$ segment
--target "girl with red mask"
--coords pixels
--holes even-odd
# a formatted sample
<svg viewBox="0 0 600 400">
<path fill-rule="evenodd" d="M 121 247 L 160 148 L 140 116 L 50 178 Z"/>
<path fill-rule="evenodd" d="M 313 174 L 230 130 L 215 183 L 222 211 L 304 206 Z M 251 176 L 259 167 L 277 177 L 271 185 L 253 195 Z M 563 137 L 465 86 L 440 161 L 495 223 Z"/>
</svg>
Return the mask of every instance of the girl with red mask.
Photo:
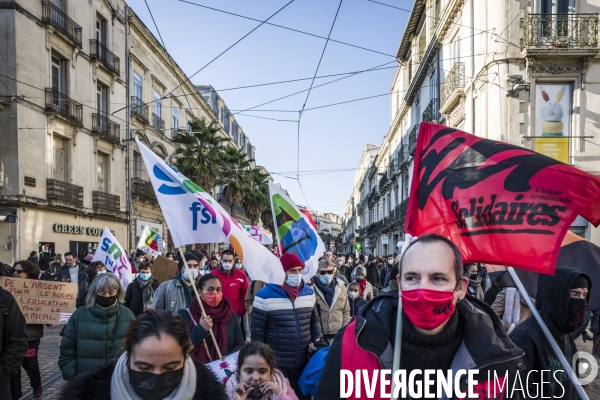
<svg viewBox="0 0 600 400">
<path fill-rule="evenodd" d="M 192 355 L 195 360 L 205 364 L 219 359 L 218 353 L 210 334 L 211 328 L 222 356 L 226 356 L 239 350 L 245 344 L 239 320 L 227 299 L 222 296 L 222 282 L 216 275 L 208 274 L 201 277 L 197 285 L 206 317 L 202 312 L 198 298 L 194 297 L 189 308 L 179 310 L 178 314 L 186 321 L 194 349 Z"/>
</svg>

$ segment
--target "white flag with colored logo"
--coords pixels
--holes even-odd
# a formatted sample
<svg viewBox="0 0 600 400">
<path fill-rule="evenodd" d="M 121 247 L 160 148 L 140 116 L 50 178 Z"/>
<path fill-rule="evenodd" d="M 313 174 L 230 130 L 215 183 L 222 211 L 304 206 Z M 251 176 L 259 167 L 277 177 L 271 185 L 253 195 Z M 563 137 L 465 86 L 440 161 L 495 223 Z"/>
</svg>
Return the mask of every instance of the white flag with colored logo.
<svg viewBox="0 0 600 400">
<path fill-rule="evenodd" d="M 132 270 L 127 253 L 123 249 L 109 229 L 105 227 L 92 261 L 101 261 L 106 267 L 109 270 L 119 277 L 125 289 L 132 281 Z"/>
<path fill-rule="evenodd" d="M 242 261 L 249 275 L 252 280 L 260 280 L 268 283 L 283 284 L 285 277 L 280 261 L 267 249 L 254 240 L 246 230 L 231 216 L 204 190 L 157 156 L 136 137 L 136 141 L 141 153 L 158 201 L 168 226 L 174 245 L 178 247 L 188 244 L 203 243 L 217 243 L 226 242 L 231 244 Z"/>
<path fill-rule="evenodd" d="M 271 232 L 266 229 L 262 227 L 247 225 L 241 225 L 251 236 L 255 240 L 260 243 L 264 245 L 268 245 L 273 244 L 273 237 Z"/>
</svg>

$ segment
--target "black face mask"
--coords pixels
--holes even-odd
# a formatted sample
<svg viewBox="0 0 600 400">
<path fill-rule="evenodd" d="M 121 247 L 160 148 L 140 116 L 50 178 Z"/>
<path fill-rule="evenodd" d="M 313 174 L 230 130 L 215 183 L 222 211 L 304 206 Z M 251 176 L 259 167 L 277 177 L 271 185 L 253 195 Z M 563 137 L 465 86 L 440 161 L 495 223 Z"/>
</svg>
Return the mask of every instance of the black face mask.
<svg viewBox="0 0 600 400">
<path fill-rule="evenodd" d="M 567 319 L 564 333 L 570 333 L 574 331 L 582 325 L 583 323 L 587 307 L 587 303 L 586 299 L 569 298 L 568 308 L 567 315 Z"/>
<path fill-rule="evenodd" d="M 264 396 L 263 395 L 263 394 L 257 385 L 254 385 L 252 391 L 249 392 L 247 398 L 250 399 L 259 399 Z"/>
<path fill-rule="evenodd" d="M 469 274 L 470 279 L 473 280 L 477 280 L 478 276 L 478 274 Z"/>
<path fill-rule="evenodd" d="M 108 297 L 102 296 L 98 294 L 97 296 L 96 294 L 96 304 L 101 307 L 104 308 L 108 308 L 116 304 L 117 299 L 117 295 L 112 296 Z"/>
<path fill-rule="evenodd" d="M 129 368 L 129 381 L 137 394 L 144 400 L 161 400 L 170 395 L 181 382 L 183 377 L 183 368 L 158 374 L 148 372 L 136 371 Z"/>
</svg>

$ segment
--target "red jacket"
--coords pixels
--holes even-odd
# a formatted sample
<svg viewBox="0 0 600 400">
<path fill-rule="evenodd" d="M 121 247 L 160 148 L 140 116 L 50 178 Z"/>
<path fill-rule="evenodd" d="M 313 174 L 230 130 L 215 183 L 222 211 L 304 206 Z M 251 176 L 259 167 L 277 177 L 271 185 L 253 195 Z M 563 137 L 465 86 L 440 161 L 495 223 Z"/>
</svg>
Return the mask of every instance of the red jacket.
<svg viewBox="0 0 600 400">
<path fill-rule="evenodd" d="M 210 272 L 211 274 L 215 274 L 221 279 L 222 283 L 223 296 L 229 301 L 236 315 L 241 317 L 246 313 L 245 302 L 245 298 L 248 287 L 248 279 L 244 272 L 240 271 L 234 265 L 230 274 L 225 273 L 221 267 Z"/>
</svg>

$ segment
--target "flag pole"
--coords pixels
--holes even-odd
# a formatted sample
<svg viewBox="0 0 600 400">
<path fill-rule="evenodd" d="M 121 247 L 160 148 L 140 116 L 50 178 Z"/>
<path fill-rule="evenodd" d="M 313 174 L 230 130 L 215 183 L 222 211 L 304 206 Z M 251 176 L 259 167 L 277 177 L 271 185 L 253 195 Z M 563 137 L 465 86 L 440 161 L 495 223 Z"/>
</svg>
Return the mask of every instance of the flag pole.
<svg viewBox="0 0 600 400">
<path fill-rule="evenodd" d="M 207 316 L 197 289 L 196 287 L 196 283 L 192 281 L 192 287 L 195 294 L 198 300 L 198 302 L 202 311 L 203 317 L 206 318 Z M 192 278 L 192 275 L 186 262 L 183 251 L 180 246 L 178 249 L 180 256 L 183 261 L 183 266 L 186 270 L 188 274 L 188 277 Z M 222 355 L 218 345 L 215 337 L 211 328 L 209 332 L 218 355 L 221 360 L 224 359 Z"/>
<path fill-rule="evenodd" d="M 513 267 L 508 267 L 507 269 L 512 278 L 531 311 L 551 346 L 553 350 L 556 354 L 564 368 L 566 373 L 569 377 L 582 400 L 589 400 L 589 398 L 580 384 L 576 375 L 561 351 L 556 342 L 539 313 L 515 271 L 514 271 Z"/>
<path fill-rule="evenodd" d="M 394 347 L 394 352 L 392 368 L 392 375 L 391 396 L 391 400 L 395 400 L 398 398 L 394 395 L 395 389 L 395 380 L 393 379 L 395 371 L 399 370 L 400 366 L 400 360 L 402 337 L 401 333 L 402 331 L 402 301 L 400 295 L 398 301 L 398 306 Z"/>
<path fill-rule="evenodd" d="M 278 231 L 278 227 L 277 224 L 275 211 L 273 203 L 273 196 L 271 192 L 271 190 L 269 190 L 269 194 L 271 206 L 273 223 L 275 234 L 276 235 L 277 247 L 279 250 L 279 256 L 283 255 L 283 249 L 281 248 L 281 244 Z"/>
</svg>

